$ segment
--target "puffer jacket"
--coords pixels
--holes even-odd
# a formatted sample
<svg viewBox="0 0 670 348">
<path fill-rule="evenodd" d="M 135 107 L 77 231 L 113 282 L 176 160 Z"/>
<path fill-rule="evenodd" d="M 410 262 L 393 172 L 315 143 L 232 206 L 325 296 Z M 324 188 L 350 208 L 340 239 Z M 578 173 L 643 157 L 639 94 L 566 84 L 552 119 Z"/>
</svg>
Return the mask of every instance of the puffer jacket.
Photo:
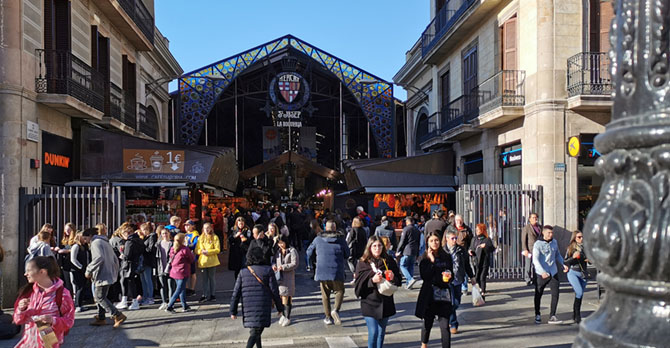
<svg viewBox="0 0 670 348">
<path fill-rule="evenodd" d="M 243 324 L 245 328 L 254 328 L 269 327 L 271 323 L 271 316 L 272 302 L 274 302 L 278 311 L 283 312 L 284 308 L 279 295 L 277 281 L 271 267 L 264 265 L 249 266 L 263 282 L 262 285 L 254 276 L 248 268 L 243 268 L 240 272 L 235 284 L 231 300 L 231 315 L 237 316 L 239 303 L 243 302 Z"/>
<path fill-rule="evenodd" d="M 140 258 L 144 255 L 145 247 L 143 242 L 141 238 L 135 233 L 128 237 L 128 238 L 125 242 L 124 249 L 122 254 L 121 273 L 122 277 L 129 278 L 133 274 L 138 272 L 140 265 Z"/>
<path fill-rule="evenodd" d="M 198 237 L 198 241 L 195 249 L 195 253 L 199 256 L 197 261 L 199 268 L 204 268 L 215 267 L 221 264 L 220 263 L 218 256 L 220 252 L 220 244 L 218 236 L 214 235 L 209 240 L 205 235 Z M 203 252 L 203 249 L 207 251 L 206 256 Z"/>
<path fill-rule="evenodd" d="M 346 242 L 343 236 L 336 232 L 324 232 L 317 236 L 307 249 L 307 255 L 309 260 L 316 251 L 316 264 L 315 281 L 344 281 L 344 261 L 349 258 L 350 252 Z"/>
</svg>

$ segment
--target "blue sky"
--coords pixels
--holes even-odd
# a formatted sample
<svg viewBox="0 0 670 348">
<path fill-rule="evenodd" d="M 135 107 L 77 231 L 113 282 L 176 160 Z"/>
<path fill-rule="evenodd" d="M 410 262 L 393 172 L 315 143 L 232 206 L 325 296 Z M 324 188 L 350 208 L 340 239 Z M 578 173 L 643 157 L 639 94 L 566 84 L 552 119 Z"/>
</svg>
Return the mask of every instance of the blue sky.
<svg viewBox="0 0 670 348">
<path fill-rule="evenodd" d="M 287 34 L 291 34 L 375 75 L 389 81 L 404 63 L 406 52 L 419 38 L 429 21 L 429 0 L 337 0 L 333 1 L 313 0 L 267 0 L 245 1 L 217 0 L 155 0 L 156 26 L 170 41 L 170 50 L 185 71 L 191 71 Z M 395 87 L 396 98 L 404 100 L 406 95 L 402 88 Z"/>
</svg>

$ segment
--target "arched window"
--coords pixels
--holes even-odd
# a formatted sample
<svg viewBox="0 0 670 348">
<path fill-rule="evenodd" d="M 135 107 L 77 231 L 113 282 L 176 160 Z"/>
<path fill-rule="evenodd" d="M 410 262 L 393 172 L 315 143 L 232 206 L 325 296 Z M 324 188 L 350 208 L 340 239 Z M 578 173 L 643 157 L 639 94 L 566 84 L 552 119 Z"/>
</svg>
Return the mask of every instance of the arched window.
<svg viewBox="0 0 670 348">
<path fill-rule="evenodd" d="M 428 114 L 426 109 L 422 108 L 419 112 L 419 115 L 415 133 L 415 149 L 420 151 L 421 149 L 420 144 L 425 141 L 427 136 L 429 132 Z"/>
<path fill-rule="evenodd" d="M 152 106 L 146 107 L 141 107 L 140 116 L 140 121 L 139 128 L 140 132 L 156 140 L 158 136 L 158 121 L 156 112 Z"/>
</svg>

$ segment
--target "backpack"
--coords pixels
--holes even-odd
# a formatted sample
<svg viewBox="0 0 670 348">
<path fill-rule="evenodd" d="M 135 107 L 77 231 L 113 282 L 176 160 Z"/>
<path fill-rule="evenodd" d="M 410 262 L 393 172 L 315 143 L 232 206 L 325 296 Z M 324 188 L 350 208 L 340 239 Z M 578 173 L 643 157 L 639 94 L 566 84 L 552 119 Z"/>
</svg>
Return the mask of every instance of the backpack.
<svg viewBox="0 0 670 348">
<path fill-rule="evenodd" d="M 63 299 L 64 286 L 61 286 L 56 292 L 56 303 L 58 308 L 59 314 L 62 318 L 62 310 L 61 310 Z M 66 336 L 69 334 L 70 328 L 67 328 L 64 332 L 64 336 Z"/>
</svg>

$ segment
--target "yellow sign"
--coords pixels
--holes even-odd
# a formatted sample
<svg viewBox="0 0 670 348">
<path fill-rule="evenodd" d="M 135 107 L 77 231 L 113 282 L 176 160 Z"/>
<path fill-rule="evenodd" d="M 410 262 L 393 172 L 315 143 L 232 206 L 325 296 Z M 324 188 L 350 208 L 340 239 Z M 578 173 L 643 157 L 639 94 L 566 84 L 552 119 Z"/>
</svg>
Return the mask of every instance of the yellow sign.
<svg viewBox="0 0 670 348">
<path fill-rule="evenodd" d="M 575 136 L 569 138 L 568 145 L 568 154 L 572 157 L 578 157 L 580 154 L 580 148 L 581 146 L 579 137 Z"/>
<path fill-rule="evenodd" d="M 123 172 L 126 173 L 158 174 L 156 173 L 166 174 L 177 173 L 182 174 L 184 171 L 184 166 L 185 156 L 184 151 L 170 150 L 127 149 L 123 149 L 123 157 L 124 163 Z"/>
</svg>

